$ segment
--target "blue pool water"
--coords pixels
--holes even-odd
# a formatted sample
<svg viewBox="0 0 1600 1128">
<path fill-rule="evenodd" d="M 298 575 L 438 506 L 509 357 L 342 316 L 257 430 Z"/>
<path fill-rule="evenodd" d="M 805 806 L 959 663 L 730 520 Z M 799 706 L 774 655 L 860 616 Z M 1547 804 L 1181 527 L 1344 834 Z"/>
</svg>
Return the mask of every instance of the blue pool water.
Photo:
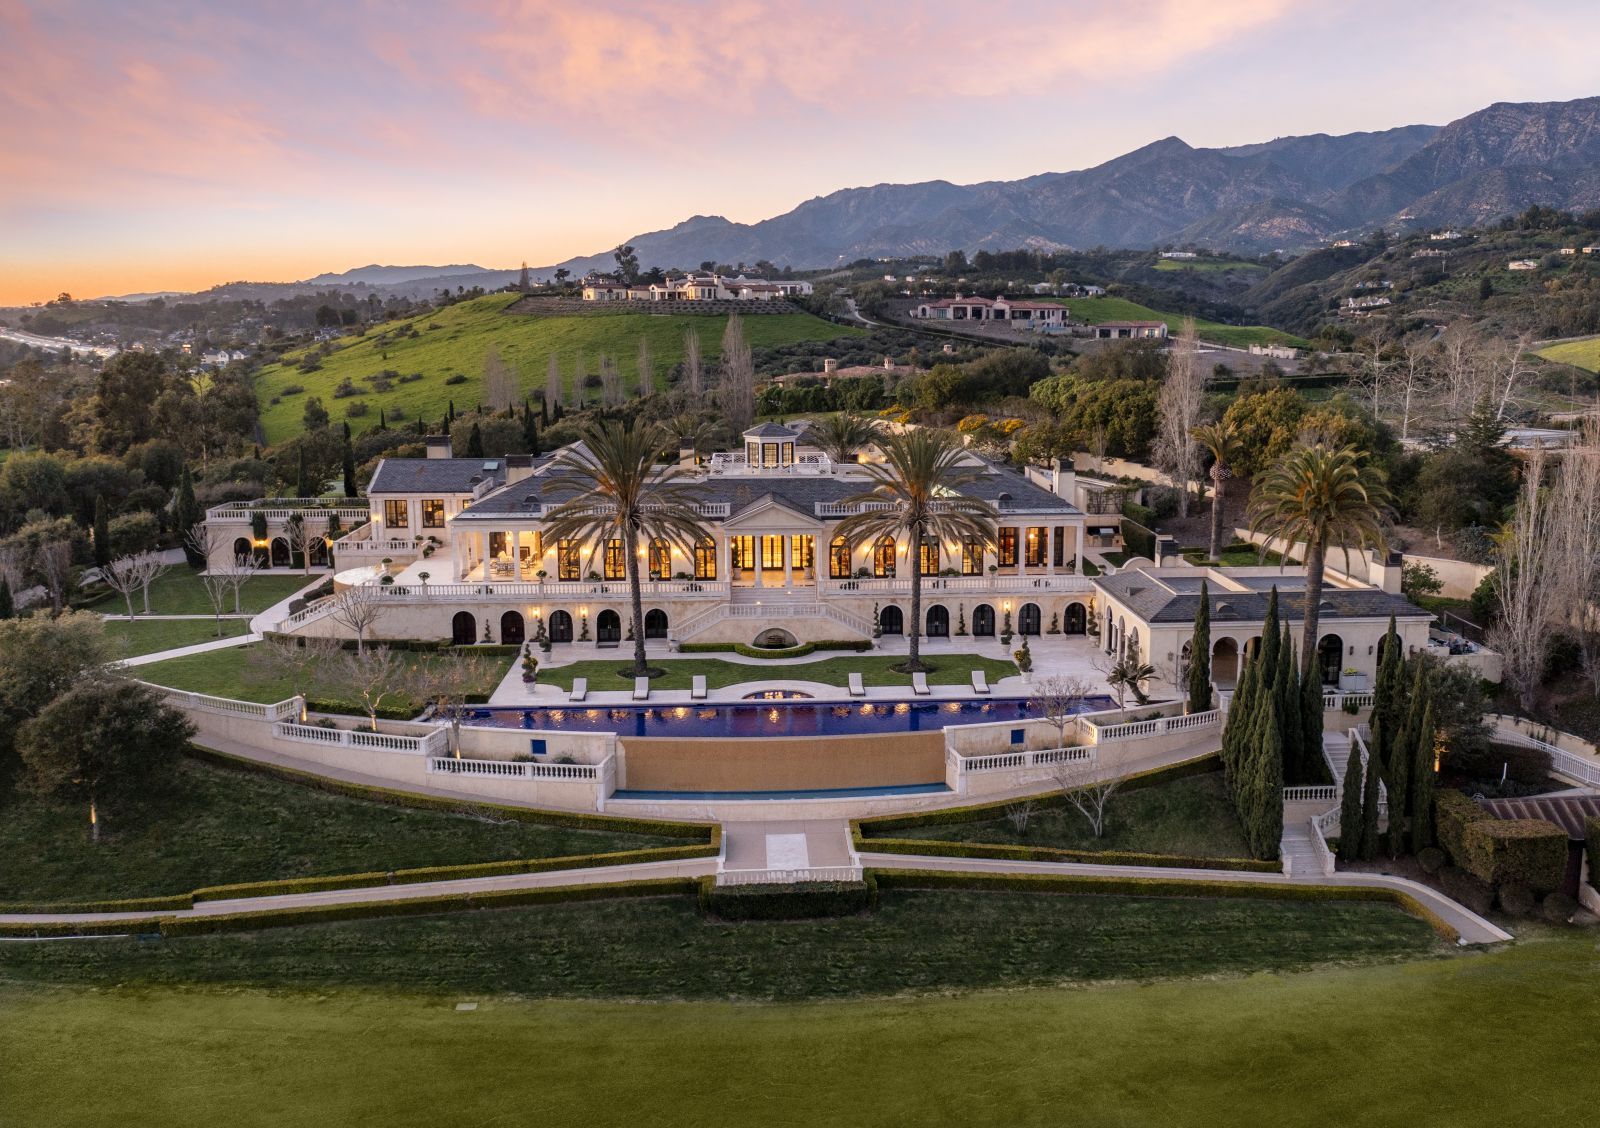
<svg viewBox="0 0 1600 1128">
<path fill-rule="evenodd" d="M 982 700 L 861 702 L 775 701 L 730 704 L 503 707 L 475 710 L 470 723 L 535 730 L 616 732 L 622 736 L 743 738 L 873 734 L 939 730 L 946 726 L 1026 720 L 1039 715 L 1029 698 L 998 698 Z M 1073 712 L 1082 713 L 1115 708 L 1115 700 L 1103 694 L 1082 697 Z"/>
</svg>

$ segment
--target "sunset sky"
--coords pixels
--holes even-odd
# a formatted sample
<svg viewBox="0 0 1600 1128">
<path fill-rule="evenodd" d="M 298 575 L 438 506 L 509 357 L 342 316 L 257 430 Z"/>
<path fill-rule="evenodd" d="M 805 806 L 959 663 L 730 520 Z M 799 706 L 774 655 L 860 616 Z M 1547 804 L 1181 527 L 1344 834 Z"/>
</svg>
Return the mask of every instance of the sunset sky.
<svg viewBox="0 0 1600 1128">
<path fill-rule="evenodd" d="M 966 183 L 1087 167 L 1169 134 L 1205 146 L 1448 121 L 1495 101 L 1553 101 L 1600 94 L 1590 2 L 1206 0 L 876 2 L 859 0 L 415 3 L 0 0 L 0 303 L 166 289 L 191 290 L 230 280 L 288 280 L 369 263 L 549 264 L 700 213 L 753 222 L 844 186 L 939 178 Z"/>
</svg>

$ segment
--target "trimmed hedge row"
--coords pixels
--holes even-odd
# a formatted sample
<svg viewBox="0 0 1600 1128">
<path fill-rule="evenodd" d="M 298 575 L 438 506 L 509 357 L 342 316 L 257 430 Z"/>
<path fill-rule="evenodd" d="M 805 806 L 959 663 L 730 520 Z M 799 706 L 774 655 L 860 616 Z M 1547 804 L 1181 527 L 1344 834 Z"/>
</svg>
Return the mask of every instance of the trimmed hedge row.
<svg viewBox="0 0 1600 1128">
<path fill-rule="evenodd" d="M 1568 852 L 1568 836 L 1561 827 L 1542 819 L 1505 820 L 1487 819 L 1469 824 L 1465 837 L 1465 857 L 1459 864 L 1479 879 L 1498 888 L 1513 884 L 1523 885 L 1538 895 L 1560 889 L 1564 875 Z"/>
<path fill-rule="evenodd" d="M 771 649 L 752 647 L 745 644 L 717 642 L 679 644 L 679 653 L 719 653 L 736 652 L 745 656 L 757 658 L 780 658 L 801 656 L 817 651 L 843 651 L 866 652 L 873 648 L 872 640 L 821 640 L 816 642 L 802 643 L 794 647 Z"/>
<path fill-rule="evenodd" d="M 1587 817 L 1585 821 L 1586 839 L 1586 850 L 1590 884 L 1600 891 L 1600 817 Z"/>
<path fill-rule="evenodd" d="M 0 913 L 45 913 L 61 911 L 69 911 L 75 913 L 154 912 L 192 908 L 194 898 L 192 892 L 178 895 L 102 900 L 67 904 L 43 902 L 20 902 L 0 903 Z"/>
<path fill-rule="evenodd" d="M 1194 856 L 1123 851 L 1084 851 L 1050 847 L 971 843 L 916 839 L 863 839 L 856 835 L 853 840 L 858 851 L 942 857 L 981 858 L 1023 861 L 1224 870 L 1233 872 L 1282 873 L 1282 863 L 1247 858 Z"/>
<path fill-rule="evenodd" d="M 878 884 L 870 875 L 860 882 L 811 882 L 782 885 L 753 885 L 717 886 L 714 875 L 699 879 L 698 900 L 701 911 L 706 915 L 723 921 L 792 920 L 859 915 L 874 910 L 878 901 Z"/>
<path fill-rule="evenodd" d="M 1094 895 L 1267 899 L 1302 901 L 1375 901 L 1393 904 L 1428 923 L 1441 937 L 1452 942 L 1460 938 L 1456 929 L 1409 894 L 1384 887 L 1261 883 L 1241 880 L 1195 882 L 1143 877 L 966 873 L 949 871 L 871 869 L 880 889 L 961 889 Z"/>
<path fill-rule="evenodd" d="M 1435 822 L 1437 839 L 1455 865 L 1465 868 L 1467 828 L 1476 823 L 1493 817 L 1464 793 L 1456 790 L 1447 790 L 1437 793 L 1435 800 Z"/>
</svg>

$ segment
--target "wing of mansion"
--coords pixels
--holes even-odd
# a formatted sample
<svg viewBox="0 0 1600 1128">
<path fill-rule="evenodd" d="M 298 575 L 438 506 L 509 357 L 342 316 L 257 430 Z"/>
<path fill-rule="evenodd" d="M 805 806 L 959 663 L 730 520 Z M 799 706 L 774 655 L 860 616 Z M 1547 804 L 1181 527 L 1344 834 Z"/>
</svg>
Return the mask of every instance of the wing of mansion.
<svg viewBox="0 0 1600 1128">
<path fill-rule="evenodd" d="M 765 423 L 744 432 L 742 450 L 679 458 L 698 503 L 706 536 L 689 553 L 663 541 L 639 546 L 645 637 L 673 647 L 690 642 L 773 646 L 899 636 L 919 628 L 925 637 L 992 640 L 1010 625 L 1020 636 L 1073 635 L 1108 652 L 1136 641 L 1144 657 L 1170 676 L 1183 661 L 1202 578 L 1208 581 L 1219 683 L 1232 680 L 1235 660 L 1260 634 L 1267 590 L 1279 586 L 1287 619 L 1297 621 L 1304 574 L 1292 568 L 1144 567 L 1107 575 L 1085 566 L 1087 549 L 1112 547 L 1119 532 L 1116 519 L 1086 513 L 1075 504 L 1072 472 L 1016 471 L 970 453 L 971 478 L 962 491 L 990 503 L 999 517 L 992 541 L 906 543 L 889 537 L 851 545 L 836 530 L 874 483 L 862 466 L 880 457 L 869 445 L 852 462 L 834 462 L 810 441 L 805 425 Z M 558 455 L 453 458 L 447 438 L 433 437 L 426 458 L 385 458 L 372 477 L 365 502 L 270 498 L 220 506 L 207 513 L 216 568 L 248 555 L 273 568 L 300 564 L 293 543 L 309 541 L 311 562 L 331 568 L 336 590 L 362 585 L 378 607 L 368 638 L 520 643 L 543 634 L 556 646 L 608 647 L 626 640 L 630 616 L 624 542 L 584 543 L 547 536 L 544 518 L 568 496 Z M 1392 613 L 1409 647 L 1427 646 L 1430 615 L 1398 595 L 1399 566 L 1374 561 L 1379 579 L 1370 585 L 1331 573 L 1320 613 L 1326 634 L 1320 651 L 1326 681 L 1374 673 L 1377 643 Z M 292 634 L 349 635 L 326 597 L 295 611 L 280 628 Z M 920 556 L 925 614 L 920 625 L 907 622 L 914 550 Z"/>
</svg>

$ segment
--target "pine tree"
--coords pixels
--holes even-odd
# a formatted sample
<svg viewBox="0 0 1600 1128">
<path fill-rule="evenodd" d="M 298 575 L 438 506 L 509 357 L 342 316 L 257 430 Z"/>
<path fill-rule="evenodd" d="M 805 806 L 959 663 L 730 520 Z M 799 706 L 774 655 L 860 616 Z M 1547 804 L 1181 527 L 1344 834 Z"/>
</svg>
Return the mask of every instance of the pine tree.
<svg viewBox="0 0 1600 1128">
<path fill-rule="evenodd" d="M 0 620 L 9 620 L 15 616 L 15 608 L 9 580 L 0 576 Z"/>
<path fill-rule="evenodd" d="M 352 445 L 347 439 L 343 445 L 342 462 L 343 487 L 346 498 L 355 498 L 357 494 L 355 475 L 355 465 Z"/>
<path fill-rule="evenodd" d="M 1362 810 L 1363 773 L 1359 758 L 1352 753 L 1348 761 L 1342 788 L 1340 812 L 1340 839 L 1338 849 L 1339 860 L 1349 861 L 1357 860 L 1360 856 L 1363 821 Z"/>
<path fill-rule="evenodd" d="M 1379 839 L 1380 805 L 1380 783 L 1383 772 L 1383 765 L 1375 750 L 1370 750 L 1363 783 L 1359 857 L 1363 860 L 1371 860 L 1377 856 Z"/>
<path fill-rule="evenodd" d="M 93 538 L 92 549 L 95 565 L 104 568 L 111 561 L 111 548 L 109 532 L 109 522 L 107 505 L 103 494 L 96 493 L 93 514 Z"/>
<path fill-rule="evenodd" d="M 470 458 L 481 458 L 485 457 L 483 442 L 479 423 L 474 420 L 470 432 L 466 452 L 466 456 Z"/>
<path fill-rule="evenodd" d="M 1188 712 L 1193 713 L 1205 712 L 1212 708 L 1213 699 L 1211 681 L 1210 650 L 1209 603 L 1207 584 L 1203 579 L 1200 588 L 1200 596 L 1195 618 L 1188 674 Z"/>
<path fill-rule="evenodd" d="M 1412 791 L 1411 846 L 1413 853 L 1417 853 L 1433 844 L 1433 807 L 1435 784 L 1435 730 L 1433 706 L 1431 699 L 1425 707 L 1414 750 Z"/>
</svg>

